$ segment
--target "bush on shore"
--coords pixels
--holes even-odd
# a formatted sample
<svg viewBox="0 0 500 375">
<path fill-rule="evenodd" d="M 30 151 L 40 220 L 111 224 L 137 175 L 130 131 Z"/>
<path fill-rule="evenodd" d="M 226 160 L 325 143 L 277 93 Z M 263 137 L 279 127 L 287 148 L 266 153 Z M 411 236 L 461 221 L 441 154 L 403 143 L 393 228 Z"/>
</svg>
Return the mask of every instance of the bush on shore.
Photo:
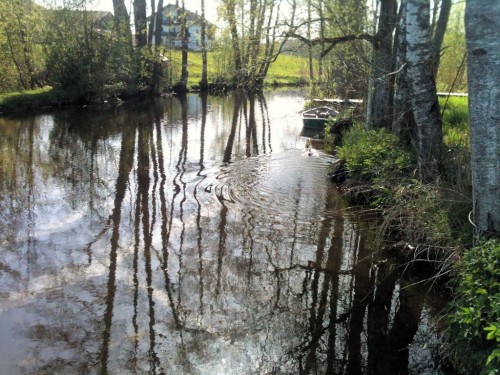
<svg viewBox="0 0 500 375">
<path fill-rule="evenodd" d="M 459 371 L 468 374 L 500 374 L 500 240 L 491 239 L 491 240 L 479 242 L 476 246 L 465 252 L 463 259 L 459 266 L 459 270 L 455 292 L 455 298 L 452 304 L 453 312 L 449 317 L 450 327 L 450 336 L 451 356 Z"/>
</svg>

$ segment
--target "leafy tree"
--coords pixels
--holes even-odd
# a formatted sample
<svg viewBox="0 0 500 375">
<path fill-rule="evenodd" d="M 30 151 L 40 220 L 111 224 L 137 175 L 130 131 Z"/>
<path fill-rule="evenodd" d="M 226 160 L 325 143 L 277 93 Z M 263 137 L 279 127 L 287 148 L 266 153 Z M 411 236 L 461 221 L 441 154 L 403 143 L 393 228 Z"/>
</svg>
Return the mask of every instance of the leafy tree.
<svg viewBox="0 0 500 375">
<path fill-rule="evenodd" d="M 41 46 L 41 39 L 42 31 L 44 26 L 41 7 L 30 0 L 5 0 L 0 3 L 0 46 L 1 71 L 0 87 L 3 91 L 8 90 L 14 90 L 19 88 L 26 89 L 33 89 L 38 86 L 43 86 L 44 82 L 43 77 L 44 58 Z"/>
<path fill-rule="evenodd" d="M 115 65 L 119 50 L 115 49 L 115 35 L 112 29 L 105 31 L 106 25 L 98 23 L 102 20 L 102 13 L 73 9 L 48 10 L 46 14 L 48 27 L 46 33 L 47 65 L 49 81 L 53 86 L 63 89 L 73 98 L 83 101 L 106 99 L 111 96 L 121 94 L 126 88 L 128 75 L 125 70 L 130 67 L 125 65 Z M 108 26 L 111 26 L 111 18 Z"/>
</svg>

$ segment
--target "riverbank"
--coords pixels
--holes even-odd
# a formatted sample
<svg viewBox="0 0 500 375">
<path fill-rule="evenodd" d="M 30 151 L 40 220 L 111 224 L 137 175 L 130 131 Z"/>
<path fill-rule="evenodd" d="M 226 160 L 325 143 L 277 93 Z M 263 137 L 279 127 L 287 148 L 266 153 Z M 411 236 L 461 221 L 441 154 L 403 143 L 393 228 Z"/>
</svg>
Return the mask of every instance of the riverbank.
<svg viewBox="0 0 500 375">
<path fill-rule="evenodd" d="M 109 102 L 129 99 L 131 94 L 127 93 L 128 97 L 123 96 L 123 88 L 119 85 L 108 85 L 105 90 L 107 95 L 100 95 L 98 100 L 94 100 L 87 93 L 83 98 L 81 94 L 70 90 L 56 89 L 49 86 L 39 89 L 14 92 L 0 94 L 0 113 L 26 113 L 51 108 L 59 108 L 69 105 L 86 105 L 100 103 L 104 101 Z M 268 74 L 264 83 L 264 89 L 270 87 L 293 87 L 304 86 L 308 84 L 307 75 L 307 59 L 301 56 L 287 55 L 280 55 L 276 61 L 270 66 Z M 215 52 L 210 52 L 208 56 L 208 70 L 209 92 L 216 95 L 225 94 L 235 88 L 231 81 L 227 70 L 221 64 L 221 57 Z M 190 52 L 188 63 L 189 73 L 187 87 L 187 92 L 199 91 L 202 68 L 202 58 L 200 52 Z M 169 87 L 165 93 L 173 93 L 181 75 L 181 51 L 171 51 L 168 56 L 169 62 Z M 149 95 L 139 91 L 134 97 Z"/>
<path fill-rule="evenodd" d="M 74 101 L 66 94 L 49 86 L 39 89 L 30 90 L 0 94 L 0 114 L 10 113 L 31 112 L 47 108 L 60 107 L 70 104 Z"/>
<path fill-rule="evenodd" d="M 441 177 L 435 184 L 420 183 L 416 177 L 416 155 L 412 148 L 401 145 L 397 137 L 384 129 L 366 130 L 362 124 L 357 124 L 343 135 L 343 144 L 334 151 L 344 161 L 340 164 L 347 175 L 336 172 L 334 177 L 340 184 L 346 198 L 354 204 L 365 204 L 379 213 L 381 222 L 380 237 L 391 253 L 410 264 L 425 261 L 434 271 L 433 278 L 447 281 L 455 297 L 449 308 L 449 316 L 445 320 L 451 328 L 446 346 L 454 366 L 462 373 L 497 374 L 500 366 L 500 244 L 497 240 L 476 246 L 469 214 L 472 210 L 472 189 L 467 102 L 467 97 L 439 99 L 443 113 L 443 167 Z M 333 143 L 333 137 L 327 135 L 327 141 Z"/>
</svg>

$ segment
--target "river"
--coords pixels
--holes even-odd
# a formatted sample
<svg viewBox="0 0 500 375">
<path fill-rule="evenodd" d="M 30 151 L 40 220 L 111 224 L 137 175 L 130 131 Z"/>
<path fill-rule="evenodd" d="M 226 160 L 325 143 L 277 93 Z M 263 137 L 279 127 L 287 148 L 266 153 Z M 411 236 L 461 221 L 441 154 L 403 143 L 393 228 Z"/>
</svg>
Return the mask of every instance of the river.
<svg viewBox="0 0 500 375">
<path fill-rule="evenodd" d="M 376 248 L 369 230 L 370 220 L 358 210 L 348 208 L 327 174 L 335 159 L 319 150 L 307 153 L 300 115 L 305 95 L 299 89 L 272 91 L 249 99 L 237 93 L 222 97 L 196 95 L 128 102 L 116 108 L 81 108 L 28 116 L 0 117 L 0 374 L 413 374 L 441 374 L 436 347 L 439 338 L 434 319 L 442 308 L 442 297 L 403 265 L 394 264 Z"/>
</svg>

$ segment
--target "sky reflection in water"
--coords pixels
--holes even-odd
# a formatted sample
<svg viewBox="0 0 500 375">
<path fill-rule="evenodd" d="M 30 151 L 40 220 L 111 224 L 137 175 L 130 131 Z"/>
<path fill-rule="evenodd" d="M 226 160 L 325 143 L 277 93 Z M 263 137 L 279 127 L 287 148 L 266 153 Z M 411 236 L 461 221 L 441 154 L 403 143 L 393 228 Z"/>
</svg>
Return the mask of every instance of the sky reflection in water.
<svg viewBox="0 0 500 375">
<path fill-rule="evenodd" d="M 132 102 L 112 111 L 75 110 L 18 119 L 0 119 L 0 307 L 0 374 L 203 374 L 440 373 L 433 361 L 434 328 L 429 320 L 439 305 L 426 285 L 416 284 L 409 273 L 405 275 L 371 249 L 362 220 L 353 212 L 346 212 L 344 204 L 326 176 L 333 159 L 317 150 L 312 157 L 305 154 L 299 113 L 305 101 L 300 91 L 283 91 L 250 98 L 237 94 L 219 98 L 190 95 L 183 100 L 176 98 L 140 103 Z"/>
</svg>

